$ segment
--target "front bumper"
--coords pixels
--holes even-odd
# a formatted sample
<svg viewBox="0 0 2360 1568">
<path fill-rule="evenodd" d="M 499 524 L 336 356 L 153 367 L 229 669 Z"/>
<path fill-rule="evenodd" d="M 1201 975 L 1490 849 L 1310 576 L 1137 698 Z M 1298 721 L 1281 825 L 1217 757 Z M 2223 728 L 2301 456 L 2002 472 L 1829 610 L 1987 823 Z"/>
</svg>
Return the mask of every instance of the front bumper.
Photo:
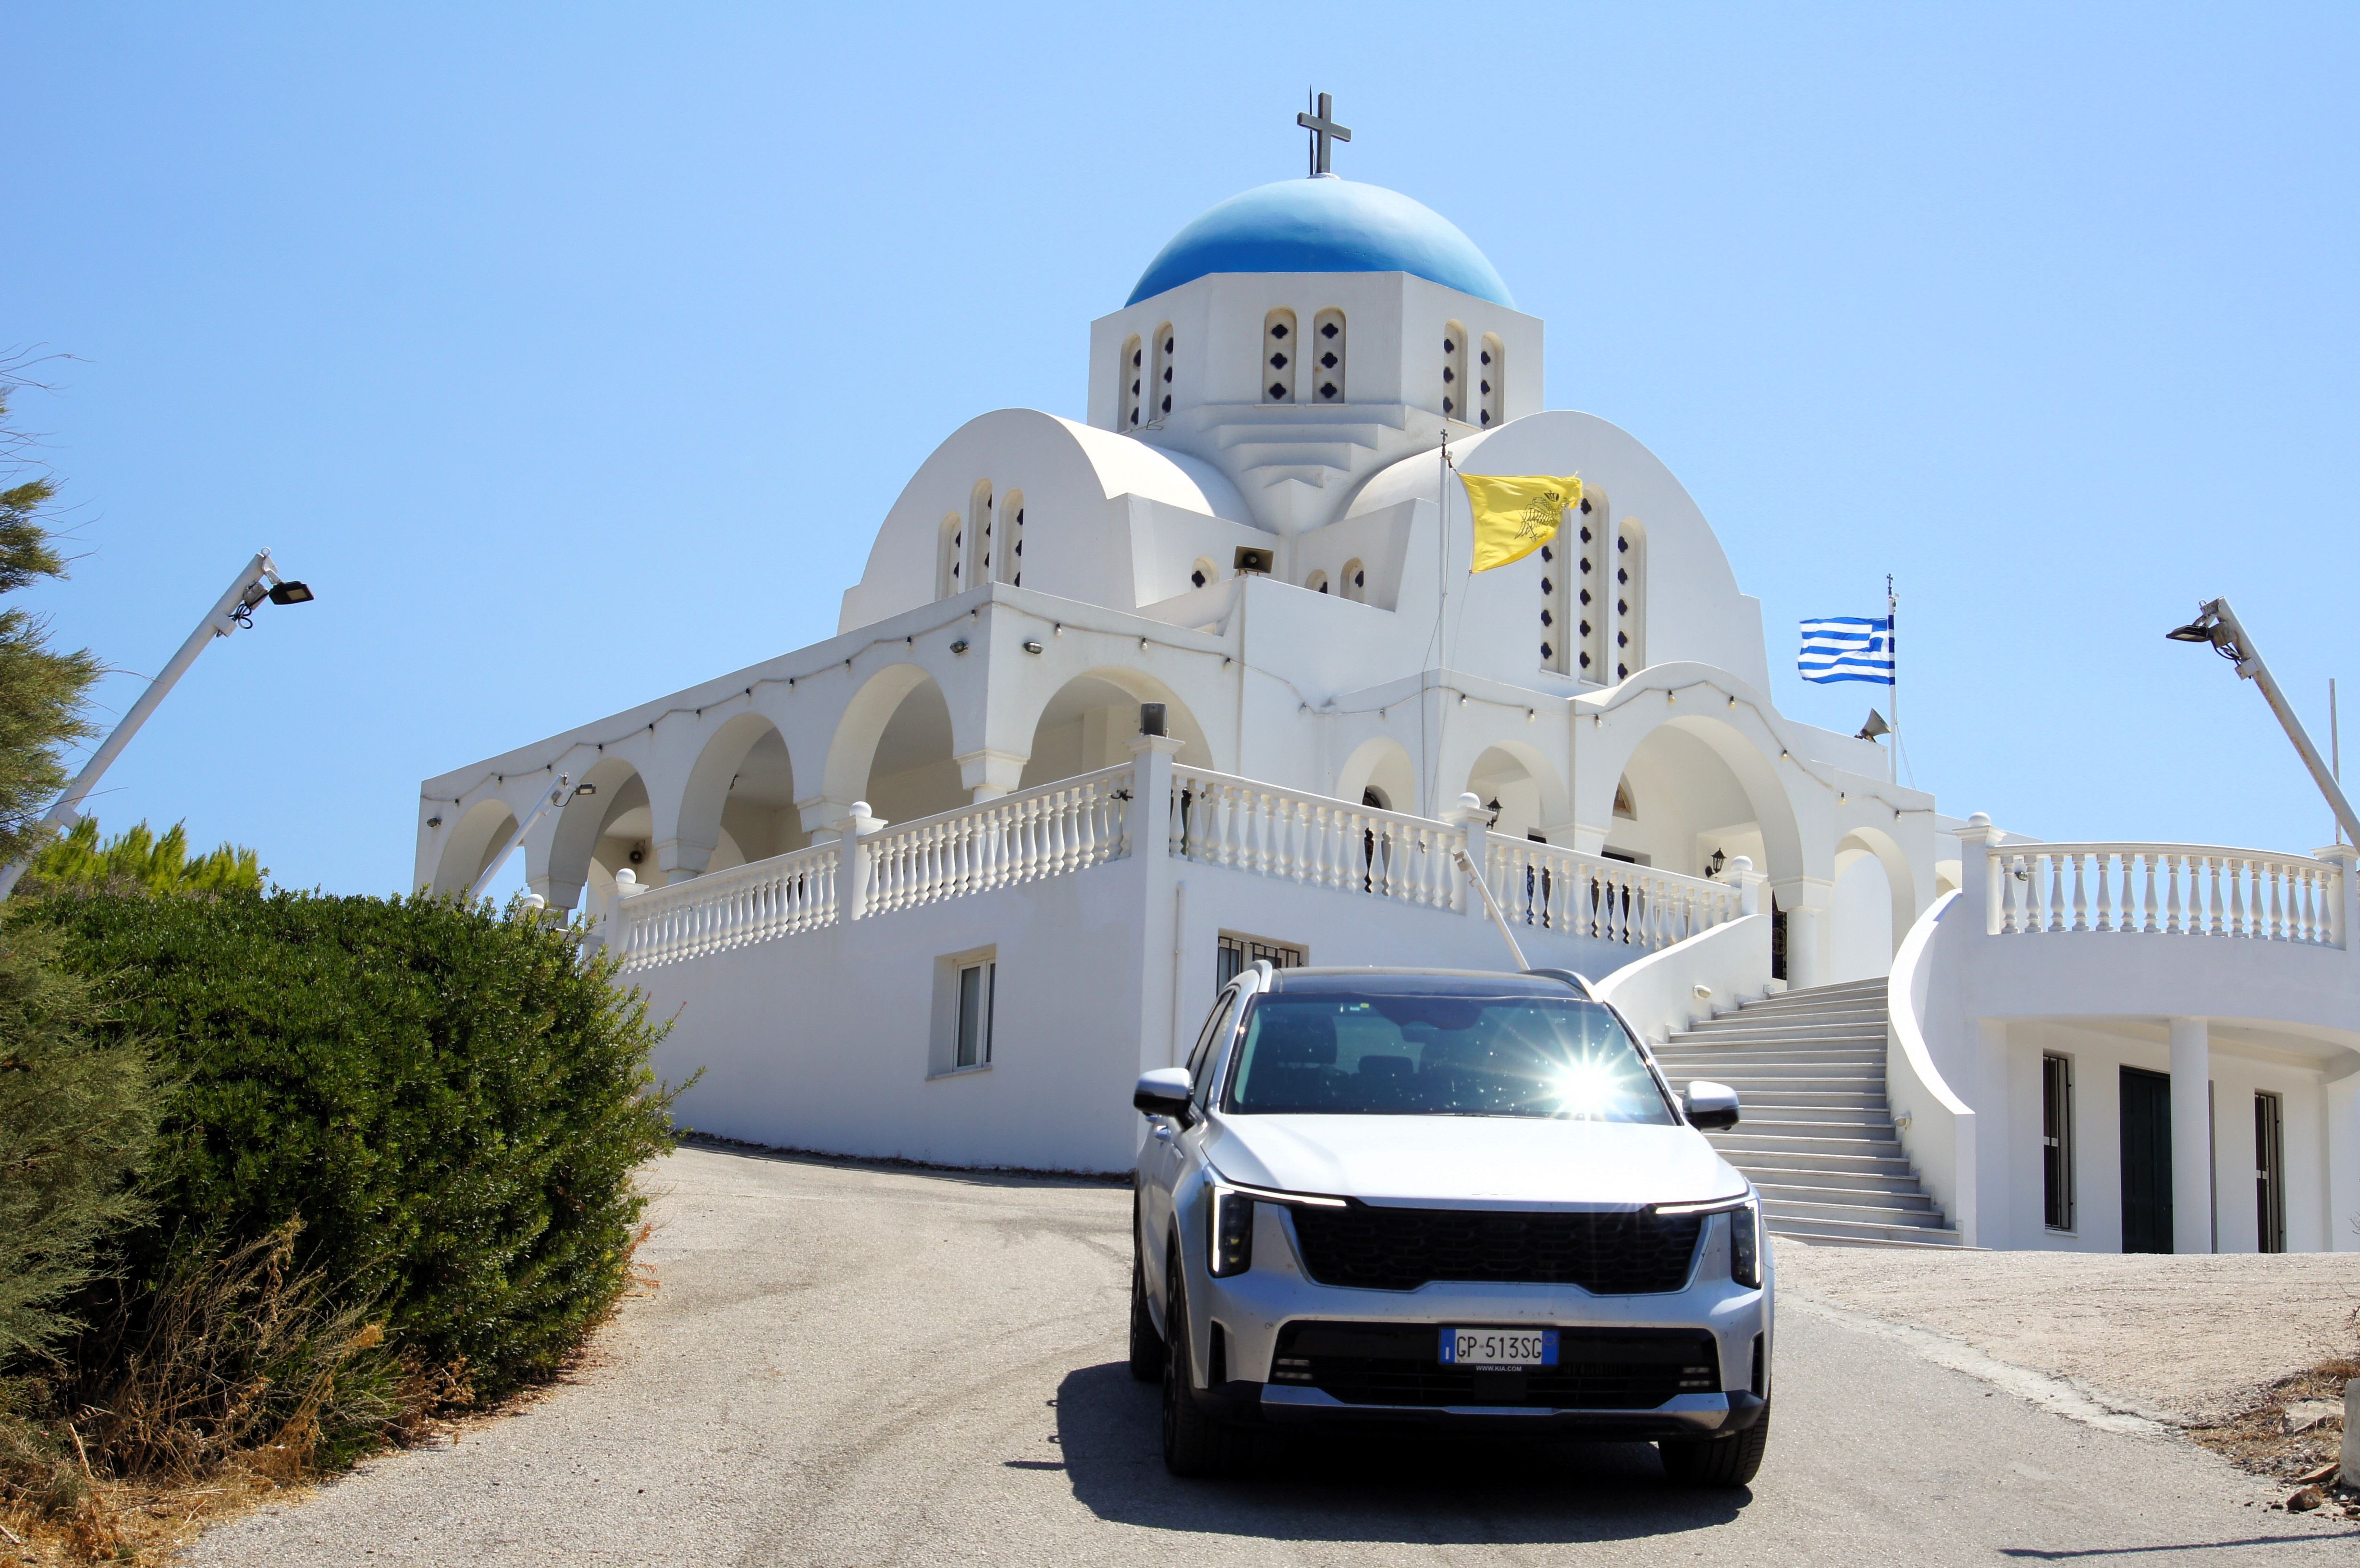
<svg viewBox="0 0 2360 1568">
<path fill-rule="evenodd" d="M 1730 1278 L 1728 1218 L 1710 1220 L 1679 1290 L 1639 1295 L 1595 1296 L 1573 1285 L 1434 1281 L 1413 1290 L 1378 1290 L 1323 1285 L 1306 1275 L 1282 1210 L 1257 1205 L 1252 1269 L 1226 1279 L 1189 1270 L 1196 1398 L 1222 1419 L 1261 1425 L 1415 1425 L 1536 1437 L 1628 1441 L 1704 1438 L 1742 1432 L 1759 1421 L 1770 1390 L 1772 1279 L 1754 1289 Z M 1436 1332 L 1442 1326 L 1550 1327 L 1559 1330 L 1561 1368 L 1475 1377 L 1437 1366 Z"/>
</svg>

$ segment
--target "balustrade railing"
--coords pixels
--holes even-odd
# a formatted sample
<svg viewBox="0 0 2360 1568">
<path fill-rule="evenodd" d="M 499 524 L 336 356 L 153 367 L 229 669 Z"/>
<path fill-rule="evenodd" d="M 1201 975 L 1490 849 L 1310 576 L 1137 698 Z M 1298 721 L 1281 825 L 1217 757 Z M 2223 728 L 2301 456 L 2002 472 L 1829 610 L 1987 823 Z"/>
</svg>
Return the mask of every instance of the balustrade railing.
<svg viewBox="0 0 2360 1568">
<path fill-rule="evenodd" d="M 870 864 L 865 914 L 873 915 L 1081 870 L 1125 855 L 1131 767 L 1120 766 L 1016 793 L 954 812 L 891 826 L 862 841 Z"/>
<path fill-rule="evenodd" d="M 625 970 L 637 969 L 692 958 L 831 924 L 837 916 L 836 878 L 841 851 L 830 843 L 750 863 L 661 888 L 648 889 L 622 900 L 615 914 L 616 941 Z"/>
<path fill-rule="evenodd" d="M 2147 844 L 2043 844 L 1994 846 L 1990 852 L 1989 931 L 1995 934 L 2098 931 L 2221 936 L 2342 947 L 2343 867 L 2321 859 L 2205 846 Z"/>
<path fill-rule="evenodd" d="M 1650 950 L 1668 946 L 1736 918 L 1741 911 L 1742 891 L 1732 885 L 1667 872 L 1494 833 L 1488 835 L 1485 872 L 1493 896 L 1511 922 Z"/>
<path fill-rule="evenodd" d="M 1428 908 L 1456 910 L 1466 895 L 1450 849 L 1464 841 L 1459 830 L 1447 823 L 1288 790 L 1240 777 L 1175 767 L 1169 851 L 1174 856 L 1317 887 L 1360 892 Z"/>
</svg>

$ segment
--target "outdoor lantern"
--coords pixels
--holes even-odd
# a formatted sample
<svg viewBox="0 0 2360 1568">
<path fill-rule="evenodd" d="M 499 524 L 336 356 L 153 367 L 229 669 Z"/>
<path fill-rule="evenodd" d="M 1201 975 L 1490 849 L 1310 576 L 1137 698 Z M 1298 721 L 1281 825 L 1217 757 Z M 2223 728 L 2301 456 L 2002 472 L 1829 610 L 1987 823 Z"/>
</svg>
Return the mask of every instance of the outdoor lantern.
<svg viewBox="0 0 2360 1568">
<path fill-rule="evenodd" d="M 298 581 L 283 581 L 269 588 L 268 598 L 273 604 L 287 605 L 312 602 L 315 596 L 304 583 Z"/>
</svg>

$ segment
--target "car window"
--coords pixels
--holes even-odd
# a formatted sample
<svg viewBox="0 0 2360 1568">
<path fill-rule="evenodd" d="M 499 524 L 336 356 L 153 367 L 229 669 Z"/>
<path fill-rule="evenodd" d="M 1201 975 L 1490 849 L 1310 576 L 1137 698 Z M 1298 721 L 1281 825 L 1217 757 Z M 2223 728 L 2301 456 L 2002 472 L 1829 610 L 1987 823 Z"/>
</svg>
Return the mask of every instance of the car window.
<svg viewBox="0 0 2360 1568">
<path fill-rule="evenodd" d="M 1255 1000 L 1223 1103 L 1231 1111 L 1276 1113 L 1499 1116 L 1671 1125 L 1678 1120 L 1639 1051 L 1609 1009 L 1588 1000 L 1524 995 L 1409 994 L 1396 991 L 1360 996 L 1329 992 L 1295 996 L 1276 993 Z"/>
<path fill-rule="evenodd" d="M 1188 1063 L 1192 1084 L 1192 1102 L 1201 1111 L 1206 1105 L 1219 1045 L 1226 1038 L 1236 998 L 1235 992 L 1228 992 L 1220 998 L 1201 1034 Z"/>
</svg>

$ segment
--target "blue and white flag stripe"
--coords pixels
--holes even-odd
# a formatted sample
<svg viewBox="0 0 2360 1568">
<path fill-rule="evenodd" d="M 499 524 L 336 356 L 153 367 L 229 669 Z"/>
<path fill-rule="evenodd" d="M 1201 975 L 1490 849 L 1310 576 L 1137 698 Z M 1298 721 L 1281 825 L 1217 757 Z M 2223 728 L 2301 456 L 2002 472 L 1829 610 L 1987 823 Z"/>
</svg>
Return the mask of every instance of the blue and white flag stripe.
<svg viewBox="0 0 2360 1568">
<path fill-rule="evenodd" d="M 1851 681 L 1891 684 L 1896 681 L 1891 618 L 1829 617 L 1802 621 L 1798 671 L 1805 680 L 1822 684 Z"/>
</svg>

